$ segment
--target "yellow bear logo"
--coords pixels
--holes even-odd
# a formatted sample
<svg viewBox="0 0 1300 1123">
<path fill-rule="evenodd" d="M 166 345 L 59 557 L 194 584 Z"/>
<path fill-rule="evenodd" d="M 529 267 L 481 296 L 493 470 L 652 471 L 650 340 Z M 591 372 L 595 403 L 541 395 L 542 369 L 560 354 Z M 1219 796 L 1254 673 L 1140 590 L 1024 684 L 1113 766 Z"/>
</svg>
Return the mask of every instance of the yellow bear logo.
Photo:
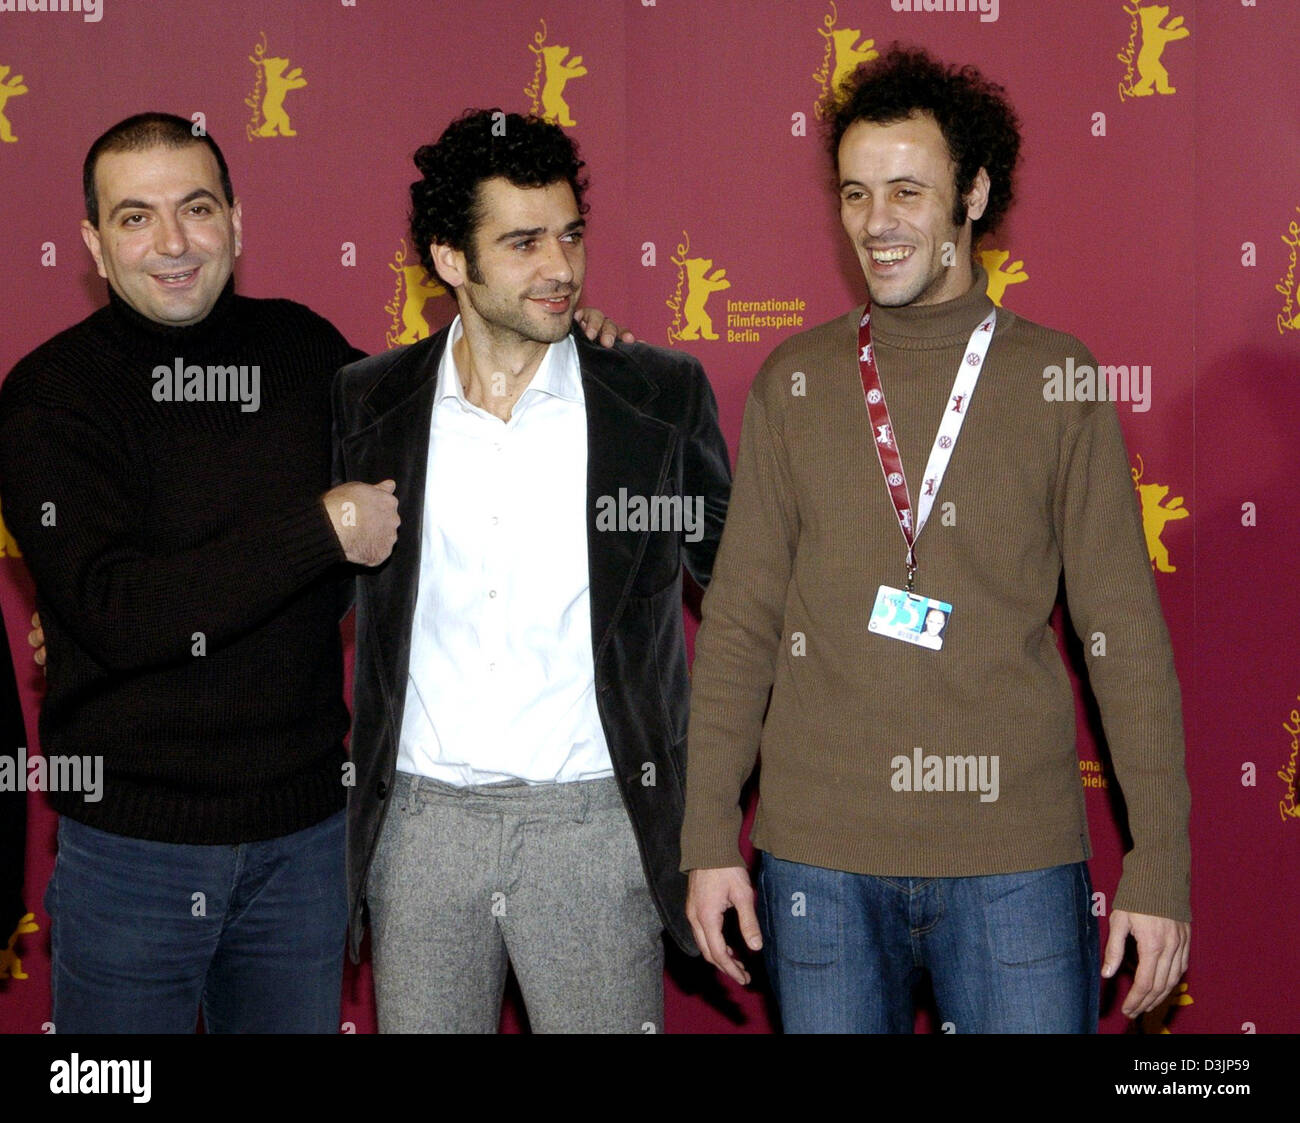
<svg viewBox="0 0 1300 1123">
<path fill-rule="evenodd" d="M 4 109 L 9 99 L 27 93 L 28 89 L 23 83 L 23 75 L 18 75 L 8 78 L 11 68 L 0 64 L 0 141 L 13 143 L 18 139 L 12 130 L 11 125 L 4 113 Z"/>
<path fill-rule="evenodd" d="M 7 978 L 19 980 L 28 978 L 22 967 L 22 961 L 16 949 L 16 943 L 19 936 L 39 931 L 39 927 L 34 921 L 34 913 L 26 913 L 19 921 L 6 946 L 0 949 L 0 980 Z"/>
<path fill-rule="evenodd" d="M 264 57 L 260 59 L 249 58 L 256 63 L 260 63 L 266 79 L 266 86 L 261 105 L 263 123 L 256 131 L 256 135 L 266 137 L 277 135 L 289 137 L 297 135 L 283 106 L 285 97 L 290 90 L 302 88 L 308 84 L 299 66 L 284 74 L 289 59 L 276 57 Z"/>
<path fill-rule="evenodd" d="M 564 88 L 571 79 L 586 75 L 588 71 L 582 64 L 582 56 L 578 55 L 565 62 L 570 49 L 564 45 L 541 46 L 540 51 L 545 67 L 544 82 L 541 93 L 542 115 L 546 121 L 568 127 L 575 126 L 569 106 L 563 95 Z"/>
<path fill-rule="evenodd" d="M 1144 465 L 1140 454 L 1137 459 L 1139 467 L 1131 470 L 1131 475 L 1140 499 L 1143 527 L 1150 560 L 1156 571 L 1167 573 L 1176 572 L 1176 567 L 1170 564 L 1168 549 L 1160 539 L 1167 522 L 1190 517 L 1190 510 L 1183 506 L 1184 497 L 1180 496 L 1164 501 L 1171 488 L 1166 485 L 1140 483 L 1144 473 Z"/>
<path fill-rule="evenodd" d="M 719 269 L 710 274 L 713 263 L 712 259 L 689 258 L 684 261 L 689 285 L 683 308 L 686 323 L 678 338 L 682 340 L 716 340 L 720 337 L 713 329 L 712 321 L 705 308 L 708 297 L 714 292 L 731 287 L 731 282 L 727 280 L 725 269 Z"/>
<path fill-rule="evenodd" d="M 823 19 L 817 33 L 825 40 L 824 53 L 821 66 L 811 76 L 821 87 L 821 95 L 815 106 L 817 117 L 823 118 L 834 109 L 840 87 L 859 65 L 880 57 L 874 47 L 874 39 L 862 37 L 862 32 L 855 28 L 837 28 L 838 12 L 835 0 L 830 0 L 830 11 Z"/>
<path fill-rule="evenodd" d="M 0 516 L 0 557 L 22 557 L 21 551 Z"/>
<path fill-rule="evenodd" d="M 1194 1000 L 1188 991 L 1188 984 L 1184 982 L 1179 984 L 1158 1006 L 1137 1018 L 1129 1032 L 1147 1035 L 1161 1035 L 1170 1034 L 1169 1024 L 1177 1008 L 1194 1004 Z"/>
<path fill-rule="evenodd" d="M 1170 42 L 1188 37 L 1191 31 L 1183 26 L 1183 17 L 1177 17 L 1162 27 L 1162 23 L 1169 12 L 1169 6 L 1153 5 L 1124 10 L 1141 17 L 1142 43 L 1137 60 L 1137 70 L 1142 79 L 1134 84 L 1130 92 L 1134 96 L 1149 96 L 1156 92 L 1163 94 L 1173 94 L 1177 90 L 1170 85 L 1168 71 L 1160 60 L 1166 46 Z"/>
<path fill-rule="evenodd" d="M 834 67 L 830 83 L 830 91 L 833 97 L 845 79 L 849 77 L 860 64 L 878 58 L 879 54 L 874 48 L 874 39 L 867 38 L 858 43 L 861 33 L 860 29 L 845 28 L 833 30 L 829 33 L 832 40 L 834 52 Z"/>
<path fill-rule="evenodd" d="M 984 250 L 980 252 L 981 262 L 988 276 L 987 295 L 996 306 L 1001 307 L 1006 288 L 1010 285 L 1027 281 L 1029 277 L 1023 270 L 1024 264 L 1022 260 L 1018 260 L 1003 268 L 1009 256 L 1009 251 L 999 250 Z"/>
<path fill-rule="evenodd" d="M 430 327 L 423 315 L 423 309 L 427 300 L 445 294 L 446 288 L 435 279 L 430 278 L 422 265 L 401 266 L 404 282 L 404 299 L 401 312 L 402 331 L 397 338 L 397 343 L 410 344 L 426 338 L 430 333 Z"/>
</svg>

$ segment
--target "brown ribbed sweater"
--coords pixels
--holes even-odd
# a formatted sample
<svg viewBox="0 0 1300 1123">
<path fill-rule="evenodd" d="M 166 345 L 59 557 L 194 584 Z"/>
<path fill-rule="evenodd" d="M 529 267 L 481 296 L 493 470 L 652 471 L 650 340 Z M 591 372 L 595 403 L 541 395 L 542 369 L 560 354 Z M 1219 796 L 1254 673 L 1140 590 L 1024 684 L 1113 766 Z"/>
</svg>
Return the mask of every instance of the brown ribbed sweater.
<svg viewBox="0 0 1300 1123">
<path fill-rule="evenodd" d="M 995 335 L 965 423 L 918 546 L 917 592 L 955 605 L 939 652 L 870 634 L 866 627 L 879 585 L 903 587 L 905 547 L 875 453 L 856 357 L 860 309 L 781 343 L 758 372 L 746 406 L 732 498 L 697 641 L 693 673 L 682 869 L 738 865 L 739 794 L 761 748 L 760 799 L 753 844 L 783 859 L 859 873 L 923 877 L 986 875 L 1047 867 L 1091 856 L 1075 746 L 1075 704 L 1050 619 L 1063 572 L 1070 616 L 1081 639 L 1134 839 L 1112 907 L 1189 920 L 1188 791 L 1184 771 L 1180 696 L 1114 403 L 1044 401 L 1044 367 L 1095 362 L 1080 341 L 999 310 Z M 935 306 L 872 309 L 873 344 L 913 501 L 968 336 L 990 308 L 981 269 L 964 297 Z M 929 756 L 997 755 L 999 798 L 985 803 L 971 791 L 895 791 L 891 761 L 918 748 Z M 806 378 L 806 395 L 795 394 L 796 371 Z"/>
</svg>

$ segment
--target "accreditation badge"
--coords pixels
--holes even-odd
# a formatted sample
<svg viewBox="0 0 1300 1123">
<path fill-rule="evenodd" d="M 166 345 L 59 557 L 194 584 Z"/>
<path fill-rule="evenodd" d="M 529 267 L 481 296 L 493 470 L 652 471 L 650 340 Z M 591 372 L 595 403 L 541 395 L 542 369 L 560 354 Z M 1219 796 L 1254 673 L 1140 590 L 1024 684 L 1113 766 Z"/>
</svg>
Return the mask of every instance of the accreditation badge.
<svg viewBox="0 0 1300 1123">
<path fill-rule="evenodd" d="M 952 608 L 951 604 L 887 586 L 880 585 L 868 625 L 869 631 L 886 638 L 900 640 L 937 651 L 941 649 Z"/>
</svg>

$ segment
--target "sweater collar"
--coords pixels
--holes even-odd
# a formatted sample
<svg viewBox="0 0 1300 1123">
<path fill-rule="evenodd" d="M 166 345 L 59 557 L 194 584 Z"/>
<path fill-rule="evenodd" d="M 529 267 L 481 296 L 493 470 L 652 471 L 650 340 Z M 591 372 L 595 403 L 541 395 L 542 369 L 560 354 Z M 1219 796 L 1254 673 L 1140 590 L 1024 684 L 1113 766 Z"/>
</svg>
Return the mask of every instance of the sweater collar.
<svg viewBox="0 0 1300 1123">
<path fill-rule="evenodd" d="M 988 278 L 983 266 L 976 264 L 972 286 L 962 296 L 937 304 L 891 307 L 871 306 L 871 330 L 873 340 L 882 340 L 897 346 L 917 348 L 936 348 L 965 343 L 974 329 L 993 306 L 986 293 Z"/>
<path fill-rule="evenodd" d="M 128 344 L 143 344 L 148 343 L 184 346 L 198 344 L 215 337 L 228 322 L 235 304 L 233 275 L 227 282 L 209 314 L 201 321 L 188 325 L 175 325 L 157 322 L 141 314 L 132 307 L 109 285 L 109 322 L 113 333 Z"/>
</svg>

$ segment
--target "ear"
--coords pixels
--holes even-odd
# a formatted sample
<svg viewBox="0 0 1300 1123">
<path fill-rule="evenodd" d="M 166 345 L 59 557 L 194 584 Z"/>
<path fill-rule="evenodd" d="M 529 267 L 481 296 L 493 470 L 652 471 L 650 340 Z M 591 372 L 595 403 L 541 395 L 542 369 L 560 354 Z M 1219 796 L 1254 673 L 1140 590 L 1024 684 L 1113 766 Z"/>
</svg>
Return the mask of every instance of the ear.
<svg viewBox="0 0 1300 1123">
<path fill-rule="evenodd" d="M 448 245 L 434 242 L 429 247 L 433 265 L 439 279 L 448 287 L 453 289 L 462 287 L 468 279 L 465 253 Z"/>
<path fill-rule="evenodd" d="M 90 253 L 95 263 L 98 275 L 103 278 L 108 278 L 104 267 L 101 242 L 98 230 L 88 219 L 83 219 L 80 224 L 80 230 L 83 241 Z"/>
<path fill-rule="evenodd" d="M 986 209 L 991 185 L 990 179 L 985 169 L 981 167 L 977 173 L 971 188 L 964 199 L 969 219 L 974 221 L 982 217 Z"/>
<path fill-rule="evenodd" d="M 234 256 L 239 257 L 242 251 L 242 213 L 241 200 L 236 198 L 231 209 L 231 221 L 234 234 Z"/>
</svg>

